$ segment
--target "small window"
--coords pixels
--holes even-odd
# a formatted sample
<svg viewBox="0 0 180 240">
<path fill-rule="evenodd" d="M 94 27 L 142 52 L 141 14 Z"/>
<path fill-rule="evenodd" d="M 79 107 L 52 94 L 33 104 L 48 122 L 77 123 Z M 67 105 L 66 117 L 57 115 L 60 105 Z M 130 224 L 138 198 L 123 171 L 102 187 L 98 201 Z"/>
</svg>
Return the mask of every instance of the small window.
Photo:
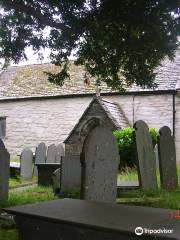
<svg viewBox="0 0 180 240">
<path fill-rule="evenodd" d="M 0 117 L 0 138 L 4 138 L 6 135 L 6 117 Z"/>
</svg>

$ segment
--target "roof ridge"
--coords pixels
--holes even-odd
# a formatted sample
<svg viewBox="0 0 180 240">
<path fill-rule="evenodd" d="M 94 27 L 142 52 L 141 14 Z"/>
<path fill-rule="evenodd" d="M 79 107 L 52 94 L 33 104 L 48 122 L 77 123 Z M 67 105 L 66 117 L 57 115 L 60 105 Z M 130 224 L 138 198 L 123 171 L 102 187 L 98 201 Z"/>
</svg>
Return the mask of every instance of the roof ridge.
<svg viewBox="0 0 180 240">
<path fill-rule="evenodd" d="M 5 69 L 8 69 L 10 67 L 21 67 L 31 66 L 42 65 L 46 65 L 47 64 L 56 65 L 51 62 L 45 62 L 43 63 L 34 63 L 30 64 L 18 65 L 10 65 Z M 69 61 L 75 63 L 73 62 L 75 61 L 70 59 Z"/>
<path fill-rule="evenodd" d="M 101 105 L 104 109 L 110 119 L 114 122 L 115 126 L 118 126 L 120 129 L 121 127 L 114 116 L 112 114 L 108 108 L 103 102 L 103 100 L 101 97 Z M 108 102 L 107 100 L 106 102 Z M 111 103 L 110 101 L 109 103 Z"/>
<path fill-rule="evenodd" d="M 113 104 L 117 104 L 109 100 L 107 100 L 103 98 L 102 97 L 102 101 L 115 105 Z"/>
<path fill-rule="evenodd" d="M 123 116 L 129 125 L 131 126 L 131 124 L 123 109 L 122 108 L 118 103 L 114 102 L 114 103 L 119 109 L 123 115 Z"/>
</svg>

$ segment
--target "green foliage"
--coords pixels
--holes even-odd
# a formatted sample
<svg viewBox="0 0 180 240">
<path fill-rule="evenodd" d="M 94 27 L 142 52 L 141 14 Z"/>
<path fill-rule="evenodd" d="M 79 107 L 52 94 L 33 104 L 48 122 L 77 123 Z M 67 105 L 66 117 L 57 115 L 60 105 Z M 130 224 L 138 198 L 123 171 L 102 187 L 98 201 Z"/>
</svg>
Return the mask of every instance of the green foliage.
<svg viewBox="0 0 180 240">
<path fill-rule="evenodd" d="M 180 33 L 180 2 L 177 0 L 165 1 L 159 0 L 153 1 L 135 0 L 131 1 L 127 0 L 122 1 L 112 0 L 63 0 L 59 1 L 51 0 L 15 0 L 0 0 L 0 6 L 4 13 L 0 15 L 0 58 L 5 58 L 6 62 L 13 60 L 16 64 L 19 60 L 26 59 L 25 50 L 26 47 L 32 45 L 34 50 L 39 53 L 40 49 L 47 47 L 51 50 L 50 56 L 53 63 L 61 67 L 58 74 L 49 74 L 50 81 L 61 85 L 68 76 L 68 57 L 76 50 L 75 56 L 77 57 L 76 64 L 83 64 L 87 72 L 101 81 L 106 82 L 109 86 L 121 90 L 124 86 L 124 79 L 126 79 L 126 84 L 129 85 L 136 83 L 141 86 L 153 86 L 154 75 L 153 70 L 165 56 L 172 58 L 175 50 L 178 46 L 178 37 Z M 43 33 L 50 31 L 49 35 Z"/>
<path fill-rule="evenodd" d="M 8 229 L 2 229 L 0 226 L 0 240 L 19 240 L 18 233 L 16 229 L 10 229 L 6 230 Z"/>
<path fill-rule="evenodd" d="M 150 134 L 152 139 L 153 145 L 154 147 L 156 145 L 158 138 L 158 132 L 156 128 L 150 128 L 149 131 Z"/>
<path fill-rule="evenodd" d="M 24 179 L 17 175 L 15 177 L 11 177 L 9 180 L 9 187 L 12 188 L 16 187 L 25 186 L 29 184 L 33 184 L 37 183 L 37 177 L 33 177 L 33 179 L 29 180 Z"/>
<path fill-rule="evenodd" d="M 132 190 L 128 190 L 120 191 L 119 194 L 117 201 L 119 203 L 135 205 L 162 208 L 175 209 L 179 209 L 180 207 L 180 188 L 175 189 L 168 191 L 165 190 L 160 188 L 160 181 L 158 181 L 158 185 L 159 187 L 158 189 L 153 191 L 152 190 L 146 191 L 141 190 L 143 189 Z M 125 181 L 137 181 L 138 177 L 137 174 L 137 170 L 133 168 L 133 169 L 126 168 L 124 172 L 124 170 L 118 173 L 118 180 L 122 182 Z M 180 165 L 178 165 L 177 168 L 179 183 L 179 187 L 180 185 Z M 159 173 L 157 173 L 158 177 L 159 180 Z"/>
<path fill-rule="evenodd" d="M 76 188 L 71 189 L 60 194 L 59 197 L 62 198 L 67 198 L 80 199 L 80 188 L 76 187 Z"/>
<path fill-rule="evenodd" d="M 135 143 L 133 135 L 134 135 L 134 129 L 129 127 L 122 130 L 118 130 L 114 132 L 114 136 L 116 137 L 119 148 L 120 158 L 120 166 L 123 167 L 130 166 L 128 167 L 133 167 L 136 165 L 135 160 Z"/>
<path fill-rule="evenodd" d="M 20 205 L 32 203 L 35 203 L 45 201 L 49 201 L 57 198 L 54 196 L 53 189 L 50 187 L 36 186 L 38 187 L 31 187 L 27 189 L 21 190 L 11 190 L 9 194 L 9 198 L 8 201 L 2 202 L 0 202 L 0 208 L 2 207 L 6 207 Z"/>
<path fill-rule="evenodd" d="M 130 167 L 132 167 L 136 166 L 136 150 L 135 139 L 134 135 L 135 131 L 134 128 L 132 128 L 128 127 L 121 130 L 117 130 L 113 133 L 117 140 L 118 146 L 119 146 L 120 160 L 120 168 L 123 168 L 127 166 Z M 154 144 L 154 147 L 157 142 L 158 132 L 155 128 L 151 128 L 150 127 L 149 132 L 152 138 L 153 146 Z"/>
</svg>

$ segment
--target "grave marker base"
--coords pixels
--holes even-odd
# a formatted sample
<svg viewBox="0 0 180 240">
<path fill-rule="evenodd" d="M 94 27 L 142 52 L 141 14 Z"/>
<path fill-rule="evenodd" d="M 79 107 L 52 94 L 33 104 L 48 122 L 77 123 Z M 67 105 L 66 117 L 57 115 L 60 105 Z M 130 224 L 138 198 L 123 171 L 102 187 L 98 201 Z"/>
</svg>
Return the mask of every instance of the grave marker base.
<svg viewBox="0 0 180 240">
<path fill-rule="evenodd" d="M 179 219 L 171 219 L 170 214 L 174 211 L 170 209 L 166 209 L 120 205 L 112 203 L 92 202 L 84 200 L 66 199 L 62 199 L 36 204 L 32 204 L 3 209 L 8 213 L 14 215 L 20 235 L 20 240 L 50 240 L 48 239 L 57 240 L 121 240 L 119 239 L 128 240 L 132 239 L 137 240 L 141 239 L 146 240 L 159 239 L 168 240 L 172 239 L 176 240 L 180 240 L 180 223 Z M 135 235 L 134 231 L 136 227 L 139 227 L 153 229 L 173 229 L 173 233 L 169 234 L 156 234 L 152 235 L 144 234 L 140 236 Z"/>
<path fill-rule="evenodd" d="M 38 166 L 37 167 L 38 171 L 38 185 L 47 186 L 52 185 L 53 183 L 52 179 L 53 173 L 56 169 L 60 168 L 61 164 L 59 163 L 39 163 L 34 165 Z"/>
</svg>

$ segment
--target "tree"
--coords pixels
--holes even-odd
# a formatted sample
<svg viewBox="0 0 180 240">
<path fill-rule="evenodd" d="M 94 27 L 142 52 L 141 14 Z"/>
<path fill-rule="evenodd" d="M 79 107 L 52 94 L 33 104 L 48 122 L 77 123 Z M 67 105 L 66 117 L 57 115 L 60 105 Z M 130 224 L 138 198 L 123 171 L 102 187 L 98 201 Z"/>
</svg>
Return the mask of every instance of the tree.
<svg viewBox="0 0 180 240">
<path fill-rule="evenodd" d="M 62 68 L 58 74 L 49 74 L 49 80 L 62 85 L 66 77 L 68 77 L 68 58 L 74 50 L 76 52 L 76 64 L 83 64 L 86 70 L 99 81 L 103 81 L 114 88 L 122 89 L 125 84 L 130 85 L 134 83 L 141 86 L 153 87 L 154 72 L 154 68 L 159 65 L 162 59 L 166 56 L 172 59 L 178 46 L 178 36 L 180 33 L 180 0 L 174 0 L 115 0 L 12 0 L 0 0 L 0 5 L 3 10 L 0 19 L 0 57 L 4 58 L 8 61 L 12 60 L 16 63 L 26 57 L 24 50 L 26 47 L 31 45 L 35 51 L 47 47 L 51 49 L 51 61 Z M 48 28 L 50 32 L 47 37 L 44 33 Z"/>
</svg>

